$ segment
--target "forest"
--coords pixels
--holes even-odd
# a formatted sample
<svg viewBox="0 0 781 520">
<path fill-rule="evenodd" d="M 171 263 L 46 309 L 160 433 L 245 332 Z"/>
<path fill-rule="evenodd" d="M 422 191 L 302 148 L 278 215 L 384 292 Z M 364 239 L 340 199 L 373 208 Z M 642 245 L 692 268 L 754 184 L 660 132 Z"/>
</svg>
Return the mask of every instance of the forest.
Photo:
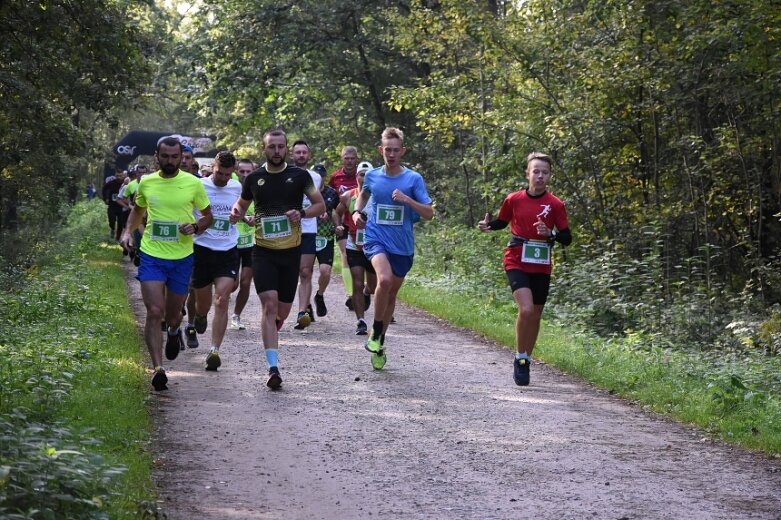
<svg viewBox="0 0 781 520">
<path fill-rule="evenodd" d="M 556 301 L 590 328 L 608 336 L 641 333 L 650 343 L 708 350 L 746 350 L 774 357 L 781 349 L 781 157 L 778 150 L 781 131 L 781 3 L 755 0 L 485 1 L 321 1 L 207 0 L 192 2 L 125 0 L 10 2 L 0 4 L 3 23 L 0 45 L 0 224 L 3 271 L 14 272 L 34 257 L 37 238 L 50 235 L 89 182 L 100 183 L 112 142 L 132 128 L 218 135 L 220 147 L 258 158 L 263 131 L 274 126 L 311 143 L 316 160 L 335 170 L 342 145 L 356 145 L 364 159 L 377 163 L 377 137 L 386 125 L 400 126 L 408 133 L 408 165 L 424 174 L 436 204 L 436 222 L 419 230 L 433 242 L 446 241 L 468 250 L 477 220 L 498 208 L 506 194 L 523 186 L 524 159 L 530 151 L 544 151 L 554 157 L 552 191 L 567 203 L 575 244 L 558 255 Z M 440 262 L 453 271 L 476 260 L 469 252 Z M 501 268 L 493 265 L 491 275 L 501 285 Z"/>
<path fill-rule="evenodd" d="M 114 163 L 111 147 L 131 129 L 217 137 L 217 147 L 260 160 L 262 136 L 268 128 L 284 128 L 290 141 L 304 138 L 330 173 L 339 167 L 342 146 L 356 145 L 361 159 L 380 165 L 376 145 L 385 126 L 404 129 L 407 165 L 423 174 L 435 205 L 435 220 L 416 224 L 415 264 L 399 296 L 407 303 L 507 347 L 513 344 L 517 311 L 500 265 L 508 233 L 480 233 L 475 225 L 487 213 L 495 215 L 507 194 L 524 188 L 525 157 L 534 150 L 553 157 L 550 190 L 566 203 L 573 244 L 554 250 L 555 269 L 535 361 L 551 365 L 647 411 L 665 415 L 703 434 L 778 458 L 781 447 L 781 0 L 318 0 L 4 0 L 0 6 L 0 322 L 0 516 L 8 518 L 104 518 L 164 518 L 155 487 L 147 365 L 128 302 L 127 261 L 108 233 L 102 201 L 85 201 L 89 183 L 99 189 Z"/>
</svg>

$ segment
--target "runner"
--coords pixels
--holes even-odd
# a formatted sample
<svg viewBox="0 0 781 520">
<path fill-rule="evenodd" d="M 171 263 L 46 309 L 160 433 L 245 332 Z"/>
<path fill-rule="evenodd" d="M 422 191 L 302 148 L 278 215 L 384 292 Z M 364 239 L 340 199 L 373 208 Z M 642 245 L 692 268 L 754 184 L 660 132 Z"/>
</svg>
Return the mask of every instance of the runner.
<svg viewBox="0 0 781 520">
<path fill-rule="evenodd" d="M 224 150 L 218 153 L 212 165 L 212 175 L 201 179 L 210 202 L 213 219 L 211 226 L 195 239 L 192 284 L 196 294 L 194 324 L 197 333 L 203 334 L 207 327 L 207 315 L 212 304 L 212 285 L 214 289 L 213 305 L 214 313 L 211 331 L 211 346 L 206 357 L 206 370 L 215 371 L 221 366 L 220 349 L 227 327 L 230 298 L 239 270 L 239 254 L 237 246 L 239 232 L 236 226 L 230 223 L 231 208 L 239 197 L 242 189 L 241 183 L 231 178 L 237 164 L 233 154 Z M 200 218 L 200 213 L 196 209 L 195 214 L 196 219 Z"/>
<path fill-rule="evenodd" d="M 373 326 L 365 347 L 372 355 L 372 366 L 376 369 L 382 369 L 386 362 L 385 333 L 393 315 L 397 293 L 412 266 L 414 257 L 414 237 L 413 224 L 417 216 L 429 220 L 435 215 L 422 175 L 400 164 L 407 149 L 403 146 L 404 133 L 397 128 L 389 127 L 383 131 L 379 151 L 384 160 L 384 166 L 367 171 L 362 190 L 356 202 L 352 217 L 359 230 L 365 227 L 365 242 L 362 249 L 377 273 Z"/>
<path fill-rule="evenodd" d="M 327 210 L 317 218 L 316 255 L 319 267 L 318 288 L 314 297 L 316 312 L 319 317 L 327 316 L 327 307 L 323 298 L 330 281 L 334 256 L 334 245 L 335 229 L 340 220 L 335 211 L 339 201 L 338 192 L 323 182 L 321 186 L 321 192 Z M 313 169 L 319 173 L 318 166 L 324 172 L 325 168 L 319 163 Z"/>
<path fill-rule="evenodd" d="M 552 266 L 552 248 L 557 241 L 566 246 L 572 242 L 566 210 L 562 201 L 546 190 L 551 174 L 551 160 L 549 156 L 534 152 L 527 157 L 526 176 L 529 188 L 512 193 L 505 198 L 497 218 L 492 220 L 488 212 L 477 227 L 484 232 L 506 228 L 509 223 L 512 236 L 505 250 L 503 263 L 513 296 L 519 310 L 516 322 L 516 352 L 513 364 L 513 375 L 515 383 L 520 386 L 527 386 L 530 381 L 531 356 L 539 331 L 542 312 L 548 296 Z"/>
<path fill-rule="evenodd" d="M 242 324 L 240 316 L 248 300 L 253 275 L 252 266 L 252 247 L 254 243 L 255 226 L 254 207 L 253 201 L 248 208 L 244 218 L 235 224 L 239 232 L 238 245 L 241 266 L 238 280 L 234 285 L 233 291 L 238 290 L 233 313 L 231 319 L 231 328 L 237 330 L 245 330 L 245 326 Z M 237 168 L 238 180 L 243 185 L 245 179 L 255 168 L 251 160 L 243 159 L 238 161 Z"/>
<path fill-rule="evenodd" d="M 189 288 L 185 306 L 182 310 L 182 313 L 187 315 L 187 324 L 185 328 L 185 339 L 188 348 L 198 348 L 199 342 L 196 329 L 194 325 L 196 298 L 195 290 L 191 284 Z M 198 169 L 197 161 L 195 161 L 192 147 L 183 143 L 183 150 L 180 171 L 194 176 L 200 179 L 202 177 Z"/>
<path fill-rule="evenodd" d="M 235 203 L 231 216 L 232 224 L 242 219 L 251 201 L 255 203 L 256 234 L 252 260 L 255 286 L 262 305 L 261 327 L 262 337 L 269 373 L 267 385 L 272 390 L 280 387 L 282 381 L 278 365 L 278 331 L 290 312 L 295 296 L 300 264 L 301 248 L 301 219 L 320 214 L 326 209 L 321 195 L 312 182 L 312 178 L 306 170 L 286 164 L 287 146 L 286 134 L 281 130 L 273 130 L 265 133 L 263 140 L 263 151 L 267 159 L 266 163 L 246 178 L 240 198 Z M 312 204 L 307 210 L 302 209 L 303 195 L 308 196 Z"/>
<path fill-rule="evenodd" d="M 178 139 L 167 136 L 158 143 L 156 154 L 160 167 L 158 172 L 144 177 L 139 185 L 134 206 L 121 239 L 122 246 L 132 249 L 135 245 L 132 236 L 133 231 L 140 225 L 144 215 L 148 213 L 148 219 L 137 255 L 142 258 L 137 278 L 141 284 L 142 297 L 147 311 L 144 333 L 153 368 L 152 386 L 158 391 L 166 390 L 168 378 L 162 365 L 162 340 L 159 330 L 164 310 L 168 326 L 165 352 L 167 359 L 172 360 L 178 356 L 182 343 L 180 310 L 186 298 L 193 264 L 193 235 L 206 230 L 212 223 L 211 209 L 202 182 L 178 170 L 181 161 L 182 145 Z M 202 215 L 198 221 L 194 223 L 193 208 L 198 208 Z"/>
<path fill-rule="evenodd" d="M 368 308 L 370 301 L 370 294 L 373 294 L 376 288 L 376 274 L 369 260 L 363 253 L 364 234 L 365 230 L 358 230 L 353 220 L 349 217 L 355 209 L 355 202 L 362 189 L 366 172 L 374 168 L 371 164 L 364 161 L 359 164 L 357 170 L 358 187 L 343 193 L 337 211 L 344 224 L 336 229 L 338 233 L 347 233 L 346 242 L 346 254 L 351 273 L 353 292 L 352 296 L 353 310 L 357 319 L 355 335 L 367 335 L 368 328 L 365 318 L 365 312 Z"/>
<path fill-rule="evenodd" d="M 126 206 L 130 211 L 133 208 L 136 195 L 141 178 L 148 173 L 146 165 L 141 164 L 135 165 L 136 178 L 127 184 L 121 192 L 117 202 L 126 204 Z M 143 224 L 133 232 L 134 243 L 138 244 L 141 241 Z M 130 250 L 129 255 L 135 266 L 139 266 L 140 262 L 135 250 Z"/>
<path fill-rule="evenodd" d="M 342 166 L 331 174 L 328 184 L 337 191 L 340 197 L 346 192 L 357 187 L 357 178 L 356 178 L 358 158 L 357 149 L 353 146 L 344 146 L 341 153 Z M 351 312 L 353 309 L 352 292 L 353 294 L 352 281 L 349 265 L 347 261 L 345 243 L 346 237 L 336 239 L 340 249 L 342 269 L 341 272 L 344 286 L 347 298 L 345 304 Z"/>
<path fill-rule="evenodd" d="M 102 189 L 102 197 L 107 206 L 107 215 L 110 231 L 109 235 L 111 240 L 118 240 L 122 234 L 121 217 L 123 208 L 117 201 L 118 195 L 127 175 L 125 171 L 121 169 L 117 169 L 114 175 L 106 178 Z"/>
<path fill-rule="evenodd" d="M 183 143 L 183 148 L 182 159 L 180 167 L 180 171 L 181 170 L 194 176 L 201 179 L 201 176 L 196 168 L 193 172 L 193 166 L 195 163 L 192 147 Z"/>
<path fill-rule="evenodd" d="M 309 326 L 315 320 L 311 305 L 312 274 L 316 251 L 317 215 L 310 218 L 306 218 L 301 221 L 301 255 L 299 271 L 299 282 L 298 289 L 299 311 L 297 315 L 297 322 L 293 329 L 302 330 Z M 301 139 L 293 143 L 292 154 L 294 165 L 309 172 L 315 187 L 319 192 L 322 182 L 321 176 L 312 170 L 308 170 L 306 167 L 311 157 L 311 151 L 307 143 Z M 307 196 L 303 196 L 303 209 L 305 210 L 312 204 Z"/>
<path fill-rule="evenodd" d="M 134 166 L 129 169 L 121 187 L 118 192 L 116 198 L 116 203 L 123 208 L 119 218 L 118 224 L 119 228 L 119 236 L 126 225 L 131 207 L 126 195 L 126 191 L 131 184 L 135 184 L 137 180 L 136 167 Z M 127 249 L 123 247 L 123 256 L 127 256 L 132 253 Z"/>
</svg>

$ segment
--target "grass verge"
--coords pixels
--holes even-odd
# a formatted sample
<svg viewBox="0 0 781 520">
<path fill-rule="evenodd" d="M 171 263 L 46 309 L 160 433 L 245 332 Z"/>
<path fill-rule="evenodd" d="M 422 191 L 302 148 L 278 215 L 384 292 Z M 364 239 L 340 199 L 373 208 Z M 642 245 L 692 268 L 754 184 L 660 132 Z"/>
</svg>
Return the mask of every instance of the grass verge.
<svg viewBox="0 0 781 520">
<path fill-rule="evenodd" d="M 0 298 L 0 322 L 5 332 L 0 342 L 0 412 L 7 449 L 0 448 L 0 513 L 28 518 L 70 517 L 123 519 L 155 516 L 154 493 L 151 477 L 150 426 L 147 408 L 148 384 L 120 261 L 120 248 L 102 243 L 105 206 L 94 202 L 77 205 L 56 244 L 42 253 L 36 264 L 26 270 L 22 279 L 6 287 Z"/>
<path fill-rule="evenodd" d="M 714 364 L 711 359 L 696 353 L 684 353 L 660 348 L 638 349 L 639 338 L 629 338 L 624 341 L 607 341 L 552 322 L 544 322 L 535 351 L 535 357 L 623 397 L 639 402 L 647 409 L 702 428 L 712 435 L 747 448 L 776 455 L 781 454 L 781 398 L 753 387 L 742 374 L 749 369 L 750 360 L 741 359 L 741 366 L 731 363 Z M 418 275 L 410 277 L 401 290 L 400 297 L 403 301 L 449 321 L 455 325 L 473 330 L 514 350 L 514 325 L 517 311 L 508 294 L 506 301 L 493 300 L 466 290 L 455 290 L 442 283 L 429 283 Z M 510 381 L 510 366 L 508 360 L 508 381 Z"/>
</svg>

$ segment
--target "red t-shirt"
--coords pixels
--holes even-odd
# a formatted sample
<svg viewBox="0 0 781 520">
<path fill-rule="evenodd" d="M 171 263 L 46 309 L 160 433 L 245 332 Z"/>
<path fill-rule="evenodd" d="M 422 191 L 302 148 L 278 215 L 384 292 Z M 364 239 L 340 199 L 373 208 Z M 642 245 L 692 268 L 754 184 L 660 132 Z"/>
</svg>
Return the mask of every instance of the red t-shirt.
<svg viewBox="0 0 781 520">
<path fill-rule="evenodd" d="M 538 235 L 535 224 L 541 220 L 549 229 L 563 230 L 568 228 L 568 220 L 564 203 L 559 199 L 547 191 L 538 196 L 531 196 L 526 189 L 514 192 L 507 196 L 501 207 L 497 218 L 510 224 L 510 230 L 513 235 L 527 240 L 548 241 L 549 237 Z M 530 273 L 550 274 L 552 270 L 552 254 L 548 265 L 522 261 L 522 245 L 506 247 L 503 262 L 505 270 L 515 269 Z"/>
<path fill-rule="evenodd" d="M 358 186 L 356 174 L 348 175 L 345 173 L 343 168 L 339 168 L 331 174 L 328 184 L 338 192 L 340 196 L 345 192 Z"/>
<path fill-rule="evenodd" d="M 350 203 L 348 209 L 348 215 L 346 215 L 343 221 L 343 225 L 346 227 L 352 242 L 358 251 L 362 251 L 362 245 L 355 244 L 357 229 L 357 227 L 352 217 L 352 213 L 355 208 L 355 202 L 360 192 L 357 186 L 348 192 L 344 192 L 350 195 Z"/>
</svg>

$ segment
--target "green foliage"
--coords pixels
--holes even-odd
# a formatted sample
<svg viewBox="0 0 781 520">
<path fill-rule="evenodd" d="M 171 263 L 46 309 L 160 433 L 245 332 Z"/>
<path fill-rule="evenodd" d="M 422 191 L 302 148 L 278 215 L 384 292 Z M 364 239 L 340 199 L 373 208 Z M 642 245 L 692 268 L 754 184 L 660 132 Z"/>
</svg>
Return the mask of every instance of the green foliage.
<svg viewBox="0 0 781 520">
<path fill-rule="evenodd" d="M 690 286 L 664 287 L 663 264 L 654 250 L 648 250 L 643 261 L 623 262 L 617 253 L 594 255 L 594 247 L 555 248 L 556 265 L 544 326 L 534 355 L 611 391 L 642 403 L 650 410 L 671 415 L 682 421 L 693 423 L 722 438 L 771 453 L 781 453 L 781 358 L 748 339 L 764 337 L 778 341 L 779 314 L 776 308 L 763 317 L 756 309 L 750 313 L 744 301 L 725 302 L 702 295 L 702 276 L 691 266 Z M 515 344 L 514 327 L 517 309 L 511 298 L 500 263 L 505 233 L 484 234 L 468 228 L 451 228 L 431 223 L 417 234 L 415 266 L 402 290 L 403 299 L 464 327 L 471 328 L 510 347 Z M 740 327 L 730 325 L 730 316 L 745 318 Z"/>
<path fill-rule="evenodd" d="M 148 502 L 152 495 L 149 454 L 144 449 L 148 439 L 148 418 L 145 403 L 147 384 L 134 323 L 128 315 L 126 287 L 119 265 L 120 252 L 116 246 L 106 247 L 101 240 L 105 212 L 102 202 L 84 202 L 75 206 L 62 230 L 55 226 L 50 237 L 40 242 L 34 264 L 7 274 L 0 293 L 0 328 L 5 332 L 0 340 L 0 416 L 8 419 L 2 424 L 5 436 L 16 436 L 10 452 L 3 451 L 0 466 L 8 468 L 0 482 L 0 508 L 31 518 L 53 518 L 47 510 L 62 511 L 68 518 L 135 518 L 138 502 Z"/>
<path fill-rule="evenodd" d="M 143 18 L 150 9 L 149 2 L 142 0 L 89 0 L 74 2 L 60 0 L 41 2 L 12 0 L 0 3 L 0 18 L 4 22 L 0 28 L 0 241 L 2 256 L 15 261 L 16 242 L 35 241 L 46 234 L 46 226 L 63 218 L 65 206 L 77 200 L 90 179 L 99 187 L 102 180 L 102 160 L 111 141 L 112 112 L 132 106 L 145 88 L 151 72 L 149 57 L 154 54 L 157 38 L 150 23 Z M 22 257 L 28 252 L 23 249 L 18 253 Z M 96 176 L 88 175 L 98 169 Z"/>
<path fill-rule="evenodd" d="M 412 70 L 411 65 L 392 45 L 390 15 L 400 9 L 396 4 L 363 0 L 303 2 L 287 7 L 265 0 L 228 0 L 205 3 L 194 22 L 190 40 L 183 44 L 183 52 L 188 53 L 197 76 L 187 94 L 192 109 L 198 111 L 218 130 L 223 144 L 234 150 L 248 144 L 258 150 L 262 133 L 271 126 L 283 126 L 292 138 L 304 137 L 313 148 L 314 159 L 336 165 L 342 145 L 356 145 L 364 157 L 375 162 L 374 148 L 381 129 L 387 124 L 396 123 L 412 126 L 411 120 L 388 109 L 387 86 L 406 82 Z"/>
<path fill-rule="evenodd" d="M 84 450 L 93 447 L 98 443 L 95 439 L 85 436 L 85 432 L 74 432 L 60 424 L 45 424 L 35 423 L 20 410 L 0 416 L 0 514 L 7 519 L 42 519 L 67 518 L 106 519 L 110 518 L 104 506 L 116 493 L 113 483 L 125 470 L 121 467 L 111 467 L 101 456 Z"/>
</svg>

